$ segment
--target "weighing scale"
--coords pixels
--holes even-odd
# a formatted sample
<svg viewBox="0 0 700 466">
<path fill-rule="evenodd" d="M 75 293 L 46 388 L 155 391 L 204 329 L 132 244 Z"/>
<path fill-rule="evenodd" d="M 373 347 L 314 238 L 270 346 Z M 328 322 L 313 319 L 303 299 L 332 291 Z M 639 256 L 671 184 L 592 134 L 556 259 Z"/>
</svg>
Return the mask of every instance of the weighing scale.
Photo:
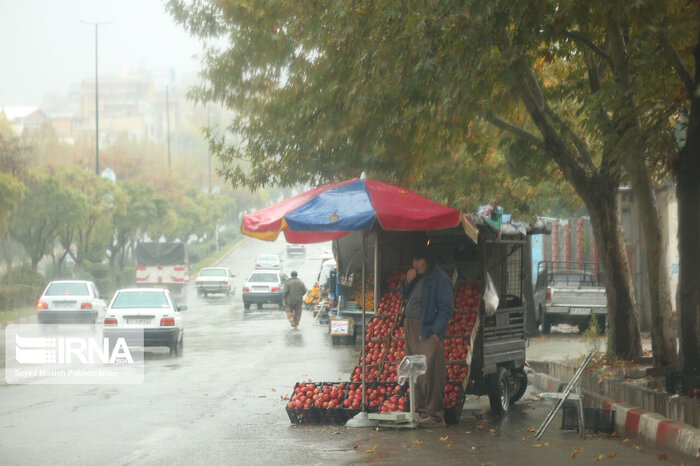
<svg viewBox="0 0 700 466">
<path fill-rule="evenodd" d="M 414 402 L 411 398 L 414 392 L 414 384 L 417 377 L 426 373 L 427 364 L 425 355 L 413 355 L 404 357 L 397 369 L 398 382 L 401 386 L 408 378 L 410 391 L 409 400 L 410 412 L 398 412 L 376 413 L 368 414 L 369 421 L 378 421 L 380 426 L 398 428 L 416 428 L 419 414 L 415 412 Z"/>
</svg>

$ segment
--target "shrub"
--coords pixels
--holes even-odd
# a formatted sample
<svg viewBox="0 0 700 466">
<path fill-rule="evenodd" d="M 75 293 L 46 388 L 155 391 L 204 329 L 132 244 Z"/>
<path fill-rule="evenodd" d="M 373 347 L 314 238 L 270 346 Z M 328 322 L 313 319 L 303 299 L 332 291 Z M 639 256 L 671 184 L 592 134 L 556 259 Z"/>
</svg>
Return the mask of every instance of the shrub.
<svg viewBox="0 0 700 466">
<path fill-rule="evenodd" d="M 44 287 L 37 287 L 32 285 L 16 284 L 12 285 L 0 285 L 0 310 L 11 310 L 21 307 L 35 305 Z"/>
<path fill-rule="evenodd" d="M 10 277 L 13 285 L 27 285 L 42 289 L 46 286 L 47 282 L 46 278 L 41 273 L 32 271 L 31 268 L 22 266 L 13 268 L 11 272 L 2 276 L 0 280 L 0 284 L 5 285 L 9 284 Z"/>
</svg>

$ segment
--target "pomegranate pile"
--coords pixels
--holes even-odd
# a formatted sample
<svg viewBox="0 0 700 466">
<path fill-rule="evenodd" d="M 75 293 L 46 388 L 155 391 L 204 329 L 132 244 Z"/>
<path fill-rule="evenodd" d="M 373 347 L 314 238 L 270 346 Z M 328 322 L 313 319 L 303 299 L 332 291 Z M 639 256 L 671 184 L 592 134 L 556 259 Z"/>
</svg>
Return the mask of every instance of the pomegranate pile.
<svg viewBox="0 0 700 466">
<path fill-rule="evenodd" d="M 399 288 L 407 270 L 397 267 L 386 282 L 386 290 L 382 295 L 375 314 L 367 325 L 365 336 L 365 370 L 366 374 L 365 409 L 370 412 L 384 412 L 410 411 L 410 395 L 407 382 L 403 387 L 397 384 L 397 367 L 406 354 L 404 330 L 401 324 L 401 316 L 404 304 Z M 464 400 L 464 390 L 469 372 L 467 357 L 470 351 L 471 336 L 476 326 L 481 300 L 479 282 L 457 282 L 454 293 L 454 311 L 451 317 L 444 343 L 446 366 L 446 382 L 444 398 L 446 413 L 450 410 L 461 410 Z M 340 419 L 349 419 L 362 408 L 362 354 L 350 376 L 350 382 L 332 383 L 298 383 L 287 406 L 287 411 L 293 423 L 309 422 L 304 410 L 343 410 L 347 415 Z M 316 422 L 330 419 L 319 413 L 315 418 Z"/>
</svg>

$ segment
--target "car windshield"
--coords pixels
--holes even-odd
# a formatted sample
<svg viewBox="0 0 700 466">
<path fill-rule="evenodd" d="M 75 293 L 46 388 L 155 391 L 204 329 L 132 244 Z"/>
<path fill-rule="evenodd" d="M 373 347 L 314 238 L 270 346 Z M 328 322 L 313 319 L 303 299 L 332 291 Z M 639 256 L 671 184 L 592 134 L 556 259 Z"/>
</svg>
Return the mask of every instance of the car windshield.
<svg viewBox="0 0 700 466">
<path fill-rule="evenodd" d="M 258 261 L 271 262 L 277 262 L 278 260 L 279 259 L 275 256 L 260 256 L 258 259 Z"/>
<path fill-rule="evenodd" d="M 44 294 L 46 296 L 60 296 L 73 295 L 84 296 L 89 295 L 87 284 L 83 283 L 51 283 Z"/>
<path fill-rule="evenodd" d="M 225 277 L 227 272 L 223 269 L 202 269 L 199 274 L 201 276 L 221 276 Z"/>
<path fill-rule="evenodd" d="M 120 292 L 117 294 L 111 307 L 113 309 L 146 308 L 166 308 L 170 306 L 164 292 L 144 291 L 130 291 L 128 292 Z"/>
<path fill-rule="evenodd" d="M 247 281 L 252 282 L 275 283 L 279 281 L 277 274 L 271 273 L 253 273 Z"/>
</svg>

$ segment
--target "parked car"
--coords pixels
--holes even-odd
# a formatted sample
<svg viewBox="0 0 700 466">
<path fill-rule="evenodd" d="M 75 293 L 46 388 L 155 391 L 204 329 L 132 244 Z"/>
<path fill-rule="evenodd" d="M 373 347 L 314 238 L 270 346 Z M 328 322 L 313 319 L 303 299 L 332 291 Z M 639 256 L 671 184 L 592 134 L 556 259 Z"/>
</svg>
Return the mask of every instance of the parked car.
<svg viewBox="0 0 700 466">
<path fill-rule="evenodd" d="M 37 303 L 37 316 L 39 324 L 52 323 L 98 323 L 104 316 L 106 305 L 105 298 L 100 295 L 96 286 L 92 281 L 74 280 L 50 281 Z"/>
<path fill-rule="evenodd" d="M 306 255 L 306 249 L 304 244 L 294 244 L 288 243 L 286 246 L 286 251 L 288 256 L 295 254 L 300 255 Z"/>
<path fill-rule="evenodd" d="M 538 272 L 534 294 L 534 300 L 537 319 L 542 326 L 543 333 L 549 333 L 553 324 L 565 323 L 578 326 L 581 332 L 587 329 L 592 315 L 596 316 L 601 333 L 604 332 L 607 313 L 607 304 L 606 291 L 602 281 L 602 275 L 595 264 L 582 262 L 559 262 L 545 261 L 538 264 Z"/>
<path fill-rule="evenodd" d="M 195 285 L 197 290 L 198 296 L 202 297 L 206 297 L 210 294 L 223 294 L 228 298 L 235 294 L 235 286 L 233 278 L 235 277 L 228 268 L 222 267 L 210 267 L 201 269 L 195 281 Z"/>
<path fill-rule="evenodd" d="M 256 258 L 255 265 L 255 269 L 281 269 L 281 261 L 278 255 L 261 255 Z"/>
<path fill-rule="evenodd" d="M 164 346 L 169 348 L 171 355 L 180 356 L 183 350 L 184 331 L 182 318 L 179 313 L 187 309 L 187 306 L 179 306 L 175 303 L 169 290 L 160 288 L 134 288 L 117 290 L 108 308 L 104 322 L 104 337 L 109 339 L 110 348 L 118 338 L 123 337 L 128 341 L 137 332 L 143 332 L 143 347 Z"/>
<path fill-rule="evenodd" d="M 281 307 L 284 307 L 283 298 L 283 289 L 288 277 L 280 271 L 272 270 L 257 270 L 248 277 L 242 289 L 242 299 L 246 310 L 250 308 L 251 304 L 255 304 L 259 309 L 264 304 L 276 304 Z"/>
</svg>

